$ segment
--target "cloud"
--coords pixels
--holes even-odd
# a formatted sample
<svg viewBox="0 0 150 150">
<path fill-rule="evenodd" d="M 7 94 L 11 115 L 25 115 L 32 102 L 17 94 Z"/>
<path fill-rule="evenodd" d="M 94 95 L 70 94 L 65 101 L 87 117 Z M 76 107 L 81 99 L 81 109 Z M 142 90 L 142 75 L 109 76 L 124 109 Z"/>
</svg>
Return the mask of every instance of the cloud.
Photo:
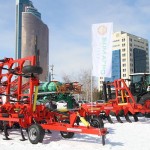
<svg viewBox="0 0 150 150">
<path fill-rule="evenodd" d="M 135 1 L 126 0 L 126 1 L 122 0 L 118 1 L 119 0 L 93 0 L 95 1 L 87 0 L 62 0 L 59 8 L 58 1 L 52 4 L 47 1 L 47 6 L 48 4 L 51 11 L 47 14 L 49 19 L 45 20 L 49 25 L 51 31 L 50 38 L 50 53 L 51 53 L 50 57 L 55 65 L 56 73 L 60 74 L 60 72 L 64 72 L 69 73 L 76 72 L 82 68 L 91 68 L 91 26 L 93 23 L 112 22 L 114 23 L 114 31 L 123 31 L 140 36 L 145 38 L 149 38 L 149 34 L 150 28 L 149 21 L 147 21 L 149 16 L 149 1 L 143 1 L 139 0 L 135 2 Z"/>
<path fill-rule="evenodd" d="M 91 32 L 91 25 L 95 23 L 112 22 L 114 23 L 114 31 L 124 31 L 148 39 L 150 38 L 150 20 L 149 22 L 150 14 L 149 12 L 150 8 L 150 0 L 138 0 L 134 1 L 128 0 L 93 0 L 95 1 L 87 0 L 59 0 L 53 1 L 45 0 L 41 2 L 40 0 L 32 0 L 34 5 L 42 15 L 42 19 L 44 23 L 48 25 L 49 29 L 49 42 L 50 60 L 50 64 L 54 63 L 54 69 L 57 76 L 61 76 L 62 72 L 70 74 L 73 72 L 78 72 L 81 68 L 87 69 L 91 68 Z M 0 32 L 1 30 L 0 39 L 0 50 L 6 49 L 9 50 L 9 54 L 13 55 L 14 51 L 11 50 L 15 48 L 15 0 L 6 0 L 1 2 L 0 7 Z M 1 56 L 8 55 L 8 51 L 7 53 L 0 51 Z"/>
</svg>

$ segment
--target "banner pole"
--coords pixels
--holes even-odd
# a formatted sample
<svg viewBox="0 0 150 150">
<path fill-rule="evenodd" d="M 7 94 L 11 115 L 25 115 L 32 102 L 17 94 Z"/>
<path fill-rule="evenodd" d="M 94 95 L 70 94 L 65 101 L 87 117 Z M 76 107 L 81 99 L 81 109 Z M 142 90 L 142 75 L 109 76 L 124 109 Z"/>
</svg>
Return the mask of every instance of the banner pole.
<svg viewBox="0 0 150 150">
<path fill-rule="evenodd" d="M 92 72 L 91 74 L 91 102 L 93 102 L 93 92 L 92 91 L 93 87 L 92 83 L 93 85 L 92 76 Z"/>
</svg>

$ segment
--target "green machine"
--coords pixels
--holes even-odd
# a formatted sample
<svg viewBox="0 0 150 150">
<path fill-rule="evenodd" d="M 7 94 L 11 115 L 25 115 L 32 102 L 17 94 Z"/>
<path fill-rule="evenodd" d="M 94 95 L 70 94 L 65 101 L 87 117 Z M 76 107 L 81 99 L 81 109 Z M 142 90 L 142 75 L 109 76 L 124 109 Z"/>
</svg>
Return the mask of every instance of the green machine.
<svg viewBox="0 0 150 150">
<path fill-rule="evenodd" d="M 72 109 L 76 107 L 77 105 L 76 100 L 74 98 L 73 94 L 80 94 L 81 92 L 81 85 L 77 83 L 79 82 L 67 83 L 63 83 L 56 81 L 50 81 L 52 82 L 48 82 L 40 83 L 39 88 L 37 103 L 42 103 L 55 102 L 59 102 L 57 101 L 63 100 L 67 103 L 67 107 L 68 109 Z"/>
<path fill-rule="evenodd" d="M 139 103 L 143 105 L 145 102 L 145 101 L 150 99 L 150 73 L 135 73 L 130 75 L 131 81 L 130 86 L 130 90 L 134 97 L 135 96 L 137 99 L 137 103 Z"/>
</svg>

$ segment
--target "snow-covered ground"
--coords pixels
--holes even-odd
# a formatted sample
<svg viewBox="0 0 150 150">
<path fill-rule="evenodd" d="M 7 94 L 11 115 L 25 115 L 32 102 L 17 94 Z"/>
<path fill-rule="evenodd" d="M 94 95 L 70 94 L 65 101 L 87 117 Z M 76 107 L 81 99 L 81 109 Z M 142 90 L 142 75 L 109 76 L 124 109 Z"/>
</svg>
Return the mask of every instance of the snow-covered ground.
<svg viewBox="0 0 150 150">
<path fill-rule="evenodd" d="M 60 134 L 59 132 L 53 131 L 52 130 L 52 134 L 50 134 L 46 133 L 45 137 L 44 138 L 43 143 L 41 143 L 34 145 L 29 142 L 29 140 L 24 141 L 20 141 L 21 138 L 20 133 L 18 130 L 12 130 L 9 137 L 13 139 L 11 140 L 3 140 L 4 136 L 3 137 L 3 133 L 0 133 L 0 149 L 3 150 L 56 150 L 107 150 L 150 150 L 150 118 L 139 117 L 139 122 L 135 122 L 129 123 L 122 119 L 125 123 L 118 123 L 115 118 L 113 118 L 114 124 L 111 124 L 107 122 L 105 122 L 105 127 L 107 127 L 109 132 L 106 137 L 106 144 L 104 147 L 101 142 L 101 137 L 95 136 L 96 135 L 75 134 L 73 138 L 69 139 L 63 139 Z"/>
</svg>

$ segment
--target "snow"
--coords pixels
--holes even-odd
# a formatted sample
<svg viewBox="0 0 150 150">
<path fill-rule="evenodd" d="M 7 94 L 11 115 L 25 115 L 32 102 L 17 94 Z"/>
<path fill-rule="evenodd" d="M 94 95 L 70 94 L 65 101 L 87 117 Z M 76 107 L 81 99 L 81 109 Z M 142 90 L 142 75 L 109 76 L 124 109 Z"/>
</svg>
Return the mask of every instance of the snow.
<svg viewBox="0 0 150 150">
<path fill-rule="evenodd" d="M 105 127 L 107 127 L 109 132 L 106 136 L 106 145 L 103 146 L 101 142 L 101 137 L 95 135 L 81 134 L 75 134 L 73 138 L 69 139 L 65 139 L 61 137 L 60 133 L 52 130 L 52 134 L 46 133 L 45 137 L 44 138 L 43 143 L 39 143 L 35 145 L 30 143 L 29 140 L 24 141 L 20 141 L 21 137 L 19 130 L 11 130 L 10 132 L 10 136 L 11 140 L 3 140 L 4 136 L 3 133 L 0 133 L 0 149 L 5 150 L 11 149 L 14 150 L 31 150 L 29 149 L 36 150 L 67 150 L 83 150 L 81 149 L 88 150 L 150 150 L 150 118 L 140 117 L 138 122 L 134 122 L 132 118 L 132 123 L 128 123 L 124 118 L 120 118 L 122 119 L 124 123 L 118 123 L 115 118 L 113 118 L 114 124 L 111 124 L 106 121 L 105 122 Z M 26 136 L 27 139 L 27 133 L 25 136 Z"/>
</svg>

